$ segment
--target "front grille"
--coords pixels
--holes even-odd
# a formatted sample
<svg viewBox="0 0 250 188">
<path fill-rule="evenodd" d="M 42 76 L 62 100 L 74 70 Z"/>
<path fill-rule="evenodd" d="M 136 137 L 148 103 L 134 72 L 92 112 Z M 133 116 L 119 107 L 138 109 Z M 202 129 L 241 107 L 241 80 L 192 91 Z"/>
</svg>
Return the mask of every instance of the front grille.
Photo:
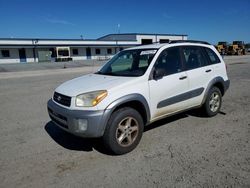
<svg viewBox="0 0 250 188">
<path fill-rule="evenodd" d="M 53 100 L 60 104 L 65 106 L 70 107 L 71 103 L 71 97 L 67 96 L 64 95 L 56 92 L 54 92 Z"/>
</svg>

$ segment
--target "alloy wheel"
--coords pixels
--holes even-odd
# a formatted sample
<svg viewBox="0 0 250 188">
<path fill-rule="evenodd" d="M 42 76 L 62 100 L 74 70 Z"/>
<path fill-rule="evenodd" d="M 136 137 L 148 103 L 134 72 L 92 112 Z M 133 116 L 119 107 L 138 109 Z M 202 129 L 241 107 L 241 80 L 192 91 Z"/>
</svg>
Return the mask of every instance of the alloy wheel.
<svg viewBox="0 0 250 188">
<path fill-rule="evenodd" d="M 131 145 L 136 139 L 138 135 L 139 131 L 139 125 L 137 121 L 137 120 L 132 117 L 127 117 L 123 119 L 119 124 L 116 131 L 116 139 L 118 144 L 123 147 L 127 147 Z"/>
</svg>

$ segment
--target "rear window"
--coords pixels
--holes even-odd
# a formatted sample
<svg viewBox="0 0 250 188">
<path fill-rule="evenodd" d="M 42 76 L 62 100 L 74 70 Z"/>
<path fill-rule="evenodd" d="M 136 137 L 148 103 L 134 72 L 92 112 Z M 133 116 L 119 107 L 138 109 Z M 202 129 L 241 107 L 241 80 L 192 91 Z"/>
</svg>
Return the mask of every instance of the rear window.
<svg viewBox="0 0 250 188">
<path fill-rule="evenodd" d="M 220 60 L 213 50 L 209 49 L 210 48 L 205 48 L 205 51 L 208 57 L 209 63 L 209 64 L 213 64 L 220 63 Z"/>
</svg>

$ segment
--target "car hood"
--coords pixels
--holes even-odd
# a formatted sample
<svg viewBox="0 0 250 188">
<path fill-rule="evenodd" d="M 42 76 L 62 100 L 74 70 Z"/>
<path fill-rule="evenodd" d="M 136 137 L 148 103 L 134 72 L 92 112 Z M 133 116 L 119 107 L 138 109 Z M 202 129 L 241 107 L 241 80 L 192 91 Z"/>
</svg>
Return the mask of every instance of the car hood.
<svg viewBox="0 0 250 188">
<path fill-rule="evenodd" d="M 62 94 L 73 97 L 83 93 L 100 90 L 108 90 L 113 87 L 120 86 L 130 80 L 134 79 L 134 77 L 124 77 L 110 76 L 95 74 L 88 74 L 65 82 L 58 87 L 57 87 L 55 91 Z"/>
</svg>

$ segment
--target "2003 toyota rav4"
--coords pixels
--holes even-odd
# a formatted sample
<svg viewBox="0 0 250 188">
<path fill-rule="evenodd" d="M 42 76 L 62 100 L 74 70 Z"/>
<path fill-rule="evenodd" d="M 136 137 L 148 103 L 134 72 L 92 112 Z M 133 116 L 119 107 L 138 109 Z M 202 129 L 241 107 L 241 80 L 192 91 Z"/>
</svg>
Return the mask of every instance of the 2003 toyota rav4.
<svg viewBox="0 0 250 188">
<path fill-rule="evenodd" d="M 155 121 L 174 114 L 193 108 L 201 108 L 206 115 L 211 117 L 217 114 L 221 108 L 222 98 L 229 86 L 229 82 L 224 61 L 213 46 L 205 42 L 189 41 L 177 41 L 167 44 L 155 44 L 136 47 L 124 50 L 117 54 L 96 73 L 82 76 L 66 82 L 59 86 L 55 91 L 52 99 L 48 101 L 48 112 L 53 122 L 64 130 L 78 136 L 87 137 L 102 137 L 104 145 L 115 154 L 123 154 L 131 151 L 137 146 L 142 136 L 144 127 Z"/>
</svg>

